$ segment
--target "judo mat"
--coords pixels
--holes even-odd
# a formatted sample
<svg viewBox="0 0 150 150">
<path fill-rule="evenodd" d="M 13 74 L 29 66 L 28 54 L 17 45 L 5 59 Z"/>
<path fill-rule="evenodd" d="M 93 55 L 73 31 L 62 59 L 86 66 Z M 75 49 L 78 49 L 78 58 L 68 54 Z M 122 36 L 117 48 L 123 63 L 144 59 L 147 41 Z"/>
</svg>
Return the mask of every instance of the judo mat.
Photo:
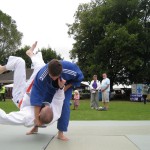
<svg viewBox="0 0 150 150">
<path fill-rule="evenodd" d="M 53 130 L 51 130 L 50 126 L 46 128 L 39 128 L 39 132 L 38 134 L 26 135 L 26 132 L 30 130 L 32 128 L 27 128 L 23 126 L 16 126 L 4 125 L 0 125 L 0 150 L 45 150 L 45 149 L 52 139 L 53 139 L 57 132 L 57 129 Z"/>
<path fill-rule="evenodd" d="M 70 121 L 69 128 L 68 132 L 64 134 L 70 139 L 66 142 L 57 139 L 57 132 L 56 123 L 46 128 L 40 128 L 38 134 L 30 135 L 24 135 L 30 129 L 20 126 L 12 126 L 0 125 L 1 132 L 0 139 L 0 149 L 5 150 L 9 150 L 13 149 L 18 150 L 47 150 L 75 150 L 79 149 L 84 150 L 122 150 L 150 150 L 150 121 Z"/>
</svg>

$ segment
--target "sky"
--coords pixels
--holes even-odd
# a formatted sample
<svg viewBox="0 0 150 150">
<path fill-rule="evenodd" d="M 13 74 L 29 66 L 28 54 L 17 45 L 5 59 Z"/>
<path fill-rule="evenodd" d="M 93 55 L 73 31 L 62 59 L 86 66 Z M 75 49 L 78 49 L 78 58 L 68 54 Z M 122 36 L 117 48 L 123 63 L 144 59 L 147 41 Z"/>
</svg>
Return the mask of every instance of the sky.
<svg viewBox="0 0 150 150">
<path fill-rule="evenodd" d="M 91 1 L 92 0 L 0 0 L 0 10 L 13 18 L 16 22 L 17 27 L 18 31 L 22 32 L 23 34 L 22 43 L 21 47 L 24 47 L 25 45 L 29 45 L 31 46 L 35 41 L 39 41 L 37 46 L 39 49 L 43 48 L 47 48 L 49 47 L 56 51 L 58 55 L 59 53 L 66 60 L 71 61 L 69 57 L 69 50 L 73 49 L 72 48 L 72 44 L 76 41 L 69 37 L 68 33 L 68 28 L 66 24 L 67 23 L 72 24 L 74 21 L 74 15 L 80 3 L 87 3 Z"/>
</svg>

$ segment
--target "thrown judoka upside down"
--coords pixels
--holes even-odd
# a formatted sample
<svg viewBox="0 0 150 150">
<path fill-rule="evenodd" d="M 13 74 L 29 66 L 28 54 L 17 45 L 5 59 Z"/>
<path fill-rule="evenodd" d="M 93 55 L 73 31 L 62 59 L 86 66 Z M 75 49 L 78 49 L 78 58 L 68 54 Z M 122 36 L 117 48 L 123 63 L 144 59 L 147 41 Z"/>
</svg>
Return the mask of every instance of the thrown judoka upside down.
<svg viewBox="0 0 150 150">
<path fill-rule="evenodd" d="M 26 134 L 31 134 L 37 132 L 38 128 L 35 125 L 34 120 L 35 116 L 34 115 L 34 106 L 30 106 L 30 91 L 32 87 L 33 81 L 37 73 L 45 64 L 43 60 L 41 52 L 34 52 L 34 48 L 35 48 L 37 43 L 36 41 L 33 45 L 26 53 L 31 59 L 33 66 L 34 66 L 34 70 L 28 82 L 26 82 L 26 75 L 25 62 L 22 58 L 13 56 L 10 56 L 6 65 L 4 66 L 0 66 L 0 73 L 2 73 L 8 70 L 13 70 L 14 72 L 14 82 L 12 95 L 13 97 L 13 101 L 20 110 L 18 111 L 7 114 L 1 108 L 0 111 L 0 124 L 11 125 L 23 125 L 27 127 L 29 127 L 34 126 L 32 130 Z M 62 80 L 58 79 L 58 86 L 61 88 L 56 91 L 51 103 L 43 103 L 43 107 L 41 107 L 41 110 L 39 116 L 41 123 L 44 124 L 48 125 L 53 123 L 59 119 L 61 115 L 64 98 L 64 91 L 62 87 L 64 87 L 65 81 L 66 80 L 60 79 Z"/>
</svg>

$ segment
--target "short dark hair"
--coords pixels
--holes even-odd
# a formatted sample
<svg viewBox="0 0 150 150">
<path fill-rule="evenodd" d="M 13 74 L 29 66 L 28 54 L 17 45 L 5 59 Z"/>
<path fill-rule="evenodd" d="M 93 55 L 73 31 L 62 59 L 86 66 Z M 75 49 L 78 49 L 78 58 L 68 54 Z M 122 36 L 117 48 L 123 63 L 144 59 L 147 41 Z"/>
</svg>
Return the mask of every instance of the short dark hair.
<svg viewBox="0 0 150 150">
<path fill-rule="evenodd" d="M 49 62 L 48 66 L 48 70 L 50 75 L 55 76 L 59 76 L 61 74 L 62 70 L 62 65 L 57 59 L 53 59 Z"/>
</svg>

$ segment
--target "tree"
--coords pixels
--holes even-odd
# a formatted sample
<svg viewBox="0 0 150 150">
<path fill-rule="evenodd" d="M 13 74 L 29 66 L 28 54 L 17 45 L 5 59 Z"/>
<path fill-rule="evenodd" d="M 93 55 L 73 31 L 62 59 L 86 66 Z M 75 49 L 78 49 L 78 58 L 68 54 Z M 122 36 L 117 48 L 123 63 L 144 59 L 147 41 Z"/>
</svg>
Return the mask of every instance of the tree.
<svg viewBox="0 0 150 150">
<path fill-rule="evenodd" d="M 150 71 L 150 0 L 141 0 L 140 2 L 139 9 L 141 13 L 141 23 L 143 24 L 143 28 L 140 40 L 141 44 L 141 48 L 143 48 L 142 55 L 143 64 L 140 71 L 139 76 L 140 77 L 144 75 L 145 76 L 144 81 L 144 82 L 147 81 L 150 83 L 150 77 L 149 79 Z"/>
<path fill-rule="evenodd" d="M 75 42 L 71 51 L 71 57 L 78 57 L 78 62 L 80 66 L 84 73 L 86 79 L 88 80 L 94 73 L 100 76 L 104 72 L 108 73 L 109 78 L 111 79 L 111 83 L 121 83 L 130 84 L 136 82 L 142 82 L 144 78 L 144 80 L 150 81 L 148 73 L 150 72 L 149 65 L 150 67 L 150 43 L 149 39 L 150 33 L 150 22 L 149 1 L 143 0 L 97 0 L 87 4 L 79 5 L 78 9 L 75 14 L 75 21 L 72 25 L 68 25 L 69 29 L 68 33 L 74 37 Z"/>
<path fill-rule="evenodd" d="M 7 56 L 8 55 L 13 52 L 17 50 L 17 48 L 21 45 L 22 33 L 17 30 L 17 26 L 15 20 L 14 20 L 8 15 L 4 13 L 0 10 L 0 52 L 1 58 L 0 63 L 4 61 L 4 60 Z"/>
<path fill-rule="evenodd" d="M 49 48 L 45 49 L 47 48 L 42 48 L 41 50 L 43 57 L 45 63 L 47 63 L 51 60 L 54 59 L 58 59 L 58 60 L 62 59 L 60 54 L 57 54 L 56 51 L 51 49 L 52 48 Z"/>
</svg>

